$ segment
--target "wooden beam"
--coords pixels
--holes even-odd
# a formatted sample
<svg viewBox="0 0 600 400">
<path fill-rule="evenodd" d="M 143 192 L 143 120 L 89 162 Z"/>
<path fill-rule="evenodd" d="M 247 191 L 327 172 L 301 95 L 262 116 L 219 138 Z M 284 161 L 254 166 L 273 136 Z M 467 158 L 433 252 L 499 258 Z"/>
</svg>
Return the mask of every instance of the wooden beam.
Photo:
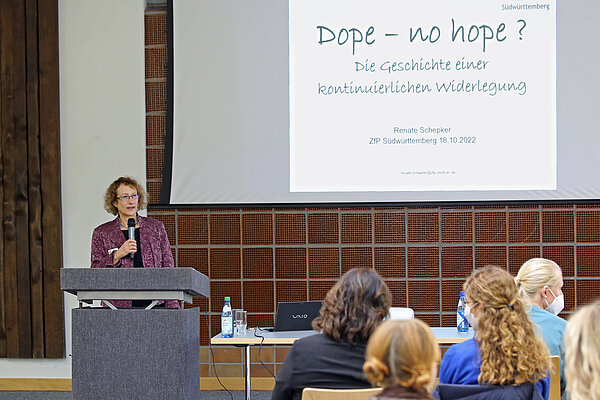
<svg viewBox="0 0 600 400">
<path fill-rule="evenodd" d="M 15 110 L 14 60 L 15 48 L 14 26 L 15 3 L 11 1 L 0 1 L 0 55 L 0 79 L 2 83 L 2 107 L 0 114 L 2 121 L 1 143 L 2 147 L 3 163 L 3 218 L 2 222 L 4 270 L 3 278 L 4 288 L 4 300 L 6 335 L 6 345 L 4 353 L 7 357 L 18 358 L 19 352 L 18 309 L 16 243 L 15 210 Z"/>
<path fill-rule="evenodd" d="M 26 0 L 25 14 L 27 61 L 27 115 L 28 137 L 28 179 L 29 185 L 28 189 L 29 199 L 29 252 L 31 280 L 31 320 L 32 342 L 32 357 L 37 358 L 44 358 L 44 313 L 42 268 L 43 264 L 42 253 L 42 227 L 41 170 L 39 130 L 39 81 L 38 48 L 38 17 L 37 0 Z"/>
<path fill-rule="evenodd" d="M 251 379 L 251 386 L 252 390 L 272 391 L 275 384 L 275 378 L 257 377 Z M 235 377 L 223 378 L 225 377 L 219 379 L 227 389 L 230 390 L 242 391 L 245 387 L 245 378 L 241 377 Z M 216 377 L 200 377 L 200 390 L 222 390 L 223 388 Z"/>
<path fill-rule="evenodd" d="M 24 378 L 0 378 L 0 391 L 71 391 L 72 389 L 71 379 L 46 379 Z"/>
<path fill-rule="evenodd" d="M 16 378 L 0 378 L 0 391 L 72 391 L 71 379 L 38 379 Z M 276 379 L 272 378 L 256 377 L 251 379 L 251 386 L 253 390 L 272 391 Z M 224 386 L 229 390 L 233 390 L 240 391 L 244 390 L 245 379 L 241 377 L 219 378 Z M 200 390 L 221 390 L 223 389 L 216 377 L 200 377 Z"/>
<path fill-rule="evenodd" d="M 0 357 L 6 357 L 6 347 L 7 343 L 6 336 L 6 319 L 5 315 L 6 307 L 6 299 L 4 287 L 5 283 L 4 246 L 4 232 L 3 225 L 0 229 Z M 0 181 L 4 181 L 3 154 L 2 137 L 4 132 L 3 127 L 2 115 L 3 107 L 3 100 L 4 94 L 3 90 L 2 59 L 0 57 Z M 0 18 L 0 54 L 2 53 L 3 47 L 3 36 L 1 32 L 2 23 Z M 3 184 L 0 184 L 0 200 L 3 200 L 4 194 Z M 0 207 L 0 221 L 4 220 L 3 207 Z M 3 9 L 2 3 L 0 6 L 0 15 L 2 15 Z"/>
<path fill-rule="evenodd" d="M 13 73 L 14 95 L 13 115 L 15 134 L 14 142 L 15 158 L 15 228 L 16 250 L 17 287 L 18 310 L 19 358 L 32 358 L 31 319 L 31 295 L 29 253 L 28 188 L 27 122 L 26 71 L 25 20 L 25 0 L 12 0 L 15 6 L 13 15 L 14 37 L 14 64 Z"/>
<path fill-rule="evenodd" d="M 5 283 L 4 249 L 4 236 L 3 225 L 0 229 L 0 357 L 6 357 L 6 347 L 7 343 L 6 336 L 6 320 L 5 316 L 6 306 L 6 299 L 4 287 Z M 0 181 L 4 181 L 3 154 L 3 148 L 1 139 L 3 135 L 3 125 L 2 116 L 4 92 L 3 91 L 2 58 L 0 58 Z M 2 53 L 3 47 L 3 36 L 1 32 L 2 23 L 0 18 L 0 54 Z M 3 184 L 0 184 L 0 200 L 3 200 L 4 194 Z M 0 207 L 0 221 L 4 220 L 3 207 Z M 0 4 L 0 16 L 4 10 L 2 4 Z"/>
<path fill-rule="evenodd" d="M 41 177 L 42 199 L 43 208 L 42 215 L 44 308 L 45 322 L 45 357 L 50 358 L 63 358 L 65 354 L 64 333 L 64 309 L 63 294 L 60 288 L 60 270 L 62 266 L 62 236 L 60 164 L 59 103 L 58 36 L 58 0 L 38 0 L 39 29 L 39 55 L 40 137 L 42 168 Z"/>
</svg>

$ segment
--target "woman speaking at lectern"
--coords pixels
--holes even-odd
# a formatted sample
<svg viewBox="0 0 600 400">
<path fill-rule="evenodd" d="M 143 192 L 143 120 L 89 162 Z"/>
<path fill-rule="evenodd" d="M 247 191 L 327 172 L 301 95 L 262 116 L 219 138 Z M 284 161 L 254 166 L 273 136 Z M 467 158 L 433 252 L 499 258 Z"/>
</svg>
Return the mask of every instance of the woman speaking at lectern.
<svg viewBox="0 0 600 400">
<path fill-rule="evenodd" d="M 139 216 L 137 211 L 144 208 L 146 204 L 146 194 L 143 188 L 135 179 L 128 177 L 120 177 L 107 188 L 104 198 L 106 211 L 117 216 L 114 220 L 105 223 L 94 229 L 92 237 L 91 252 L 91 268 L 111 268 L 174 267 L 174 263 L 167 234 L 163 224 L 159 221 L 151 218 Z M 150 304 L 149 300 L 116 300 L 111 302 L 118 308 L 137 307 L 144 307 Z M 177 300 L 159 301 L 158 306 L 165 305 L 169 308 L 179 308 Z M 134 238 L 130 238 L 130 230 L 133 234 Z"/>
</svg>

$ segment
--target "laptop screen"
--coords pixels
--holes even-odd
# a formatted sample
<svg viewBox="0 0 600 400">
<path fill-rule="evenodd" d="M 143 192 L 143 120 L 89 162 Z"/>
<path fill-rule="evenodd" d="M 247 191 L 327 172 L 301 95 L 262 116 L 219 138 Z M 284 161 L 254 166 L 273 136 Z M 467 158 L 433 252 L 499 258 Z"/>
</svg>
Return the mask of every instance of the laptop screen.
<svg viewBox="0 0 600 400">
<path fill-rule="evenodd" d="M 321 301 L 303 301 L 301 302 L 279 302 L 277 308 L 274 327 L 273 331 L 285 331 L 308 330 L 312 330 L 312 322 L 314 318 L 318 316 L 322 303 Z"/>
</svg>

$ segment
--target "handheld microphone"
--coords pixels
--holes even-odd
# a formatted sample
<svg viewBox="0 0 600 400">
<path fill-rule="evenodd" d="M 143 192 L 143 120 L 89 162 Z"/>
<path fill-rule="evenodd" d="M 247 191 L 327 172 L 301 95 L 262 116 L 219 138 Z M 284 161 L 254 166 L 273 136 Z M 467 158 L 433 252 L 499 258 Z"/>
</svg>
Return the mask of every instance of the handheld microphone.
<svg viewBox="0 0 600 400">
<path fill-rule="evenodd" d="M 134 239 L 135 241 L 135 228 L 136 222 L 134 218 L 129 218 L 128 221 L 128 235 L 129 239 Z M 133 258 L 135 253 L 130 253 L 130 258 L 134 259 Z"/>
</svg>

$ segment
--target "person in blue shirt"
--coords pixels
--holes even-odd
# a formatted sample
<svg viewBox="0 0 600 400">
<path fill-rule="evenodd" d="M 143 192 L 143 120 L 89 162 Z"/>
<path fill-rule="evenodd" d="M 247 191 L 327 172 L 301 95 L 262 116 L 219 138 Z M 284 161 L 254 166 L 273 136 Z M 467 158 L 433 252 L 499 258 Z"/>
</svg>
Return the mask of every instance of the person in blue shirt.
<svg viewBox="0 0 600 400">
<path fill-rule="evenodd" d="M 560 360 L 561 394 L 565 392 L 566 382 L 564 372 L 564 351 L 563 340 L 567 323 L 563 318 L 557 317 L 564 307 L 564 295 L 562 291 L 563 281 L 561 268 L 553 261 L 542 258 L 533 258 L 524 263 L 521 267 L 515 279 L 520 298 L 525 304 L 529 316 L 536 326 L 537 332 L 541 335 L 549 349 L 551 355 L 558 355 Z"/>
<path fill-rule="evenodd" d="M 542 339 L 535 334 L 533 324 L 527 316 L 524 305 L 519 298 L 516 285 L 512 276 L 504 269 L 493 266 L 486 266 L 473 272 L 464 285 L 467 302 L 467 318 L 476 331 L 476 336 L 472 339 L 451 346 L 445 354 L 441 363 L 439 379 L 440 384 L 485 385 L 517 386 L 530 383 L 536 384 L 543 398 L 548 400 L 549 390 L 549 369 L 548 350 Z"/>
</svg>

